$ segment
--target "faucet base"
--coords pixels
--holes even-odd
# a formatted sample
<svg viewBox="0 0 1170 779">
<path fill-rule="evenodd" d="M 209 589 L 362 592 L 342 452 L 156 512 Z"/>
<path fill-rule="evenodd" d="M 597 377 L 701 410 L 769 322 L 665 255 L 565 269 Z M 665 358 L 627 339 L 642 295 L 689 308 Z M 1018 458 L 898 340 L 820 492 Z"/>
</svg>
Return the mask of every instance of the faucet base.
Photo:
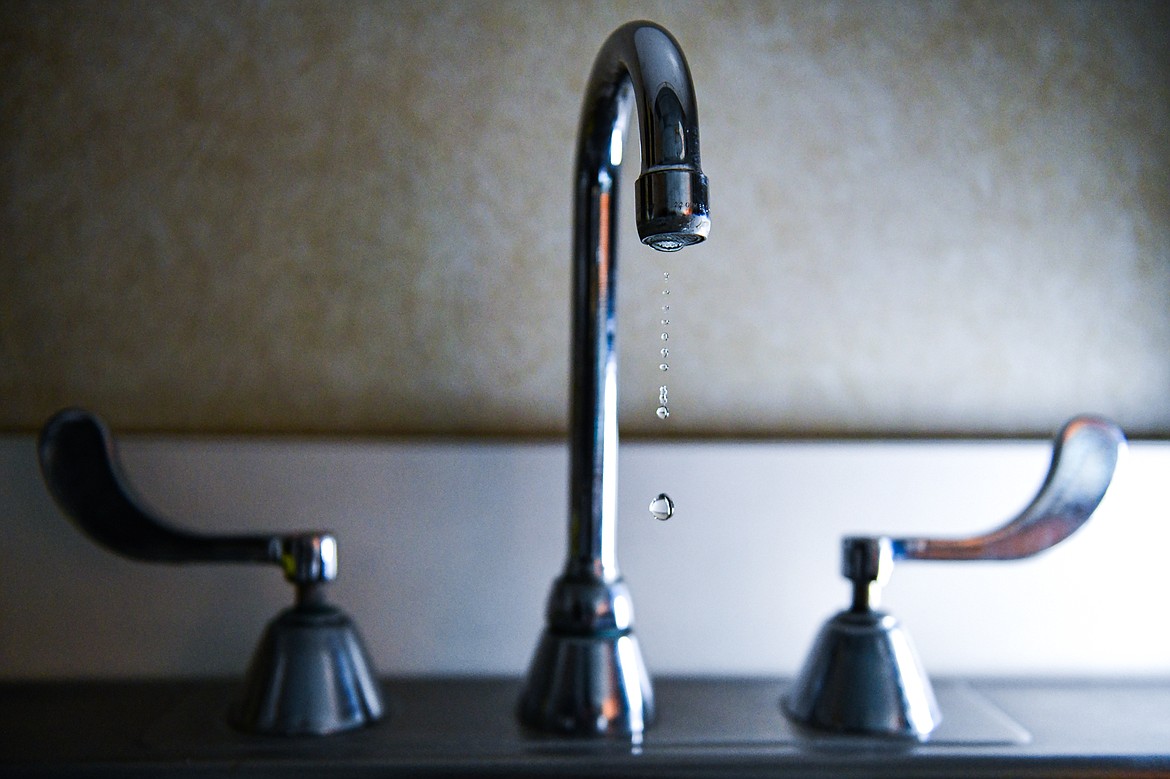
<svg viewBox="0 0 1170 779">
<path fill-rule="evenodd" d="M 385 711 L 379 687 L 355 626 L 348 616 L 335 607 L 324 604 L 302 604 L 284 611 L 269 624 L 257 649 L 246 678 L 243 698 L 237 705 L 232 718 L 235 725 L 246 732 L 282 736 L 325 735 L 347 731 L 366 726 L 381 718 Z"/>
<path fill-rule="evenodd" d="M 594 736 L 639 736 L 654 718 L 653 691 L 637 639 L 630 630 L 591 635 L 572 635 L 545 630 L 532 660 L 526 685 L 520 700 L 518 714 L 522 724 L 534 730 L 569 735 Z"/>
</svg>

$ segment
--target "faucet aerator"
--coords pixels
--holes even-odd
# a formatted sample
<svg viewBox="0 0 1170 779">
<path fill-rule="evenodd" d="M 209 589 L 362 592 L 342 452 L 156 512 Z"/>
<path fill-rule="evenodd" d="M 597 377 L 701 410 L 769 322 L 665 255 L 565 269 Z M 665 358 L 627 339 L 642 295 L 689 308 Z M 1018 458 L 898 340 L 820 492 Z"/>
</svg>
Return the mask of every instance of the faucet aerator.
<svg viewBox="0 0 1170 779">
<path fill-rule="evenodd" d="M 659 251 L 672 252 L 703 241 L 710 232 L 707 177 L 700 171 L 686 166 L 679 166 L 646 172 L 637 179 L 635 191 L 637 228 L 641 242 Z"/>
<path fill-rule="evenodd" d="M 687 246 L 693 245 L 704 241 L 704 236 L 692 233 L 667 233 L 643 237 L 642 242 L 653 249 L 663 252 L 676 252 Z"/>
</svg>

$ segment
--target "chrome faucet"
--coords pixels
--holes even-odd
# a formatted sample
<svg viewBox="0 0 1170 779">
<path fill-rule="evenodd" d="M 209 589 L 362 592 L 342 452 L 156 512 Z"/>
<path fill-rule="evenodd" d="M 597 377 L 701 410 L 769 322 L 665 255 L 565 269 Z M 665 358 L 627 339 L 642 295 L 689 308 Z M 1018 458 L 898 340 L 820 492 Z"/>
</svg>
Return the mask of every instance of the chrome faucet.
<svg viewBox="0 0 1170 779">
<path fill-rule="evenodd" d="M 661 251 L 673 251 L 703 241 L 709 231 L 707 179 L 701 171 L 696 101 L 688 66 L 676 41 L 664 28 L 649 22 L 631 22 L 614 31 L 601 48 L 587 84 L 578 133 L 574 201 L 569 538 L 565 570 L 552 586 L 546 609 L 547 625 L 533 658 L 518 712 L 522 723 L 537 730 L 577 734 L 639 734 L 654 716 L 653 692 L 633 629 L 631 597 L 618 569 L 615 552 L 617 453 L 616 267 L 618 182 L 630 109 L 637 105 L 643 166 L 635 188 L 636 219 L 641 242 Z"/>
</svg>

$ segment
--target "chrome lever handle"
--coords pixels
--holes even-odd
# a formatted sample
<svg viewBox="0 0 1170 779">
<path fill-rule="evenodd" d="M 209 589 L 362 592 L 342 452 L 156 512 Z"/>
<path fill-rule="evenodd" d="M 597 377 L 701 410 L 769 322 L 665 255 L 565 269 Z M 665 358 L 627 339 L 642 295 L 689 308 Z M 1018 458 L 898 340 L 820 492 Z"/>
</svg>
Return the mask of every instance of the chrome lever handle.
<svg viewBox="0 0 1170 779">
<path fill-rule="evenodd" d="M 854 583 L 854 610 L 867 610 L 871 585 L 885 584 L 896 560 L 1011 560 L 1029 557 L 1050 548 L 1070 536 L 1090 518 L 1104 497 L 1126 447 L 1126 439 L 1120 427 L 1100 417 L 1078 416 L 1067 422 L 1055 438 L 1051 466 L 1038 494 L 1020 514 L 1002 526 L 985 534 L 965 538 L 939 539 L 920 537 L 855 536 L 842 539 L 842 574 Z"/>
<path fill-rule="evenodd" d="M 113 551 L 138 560 L 175 563 L 198 562 L 251 562 L 280 564 L 288 580 L 297 585 L 310 585 L 334 580 L 337 573 L 337 544 L 333 535 L 323 532 L 270 535 L 213 536 L 175 528 L 143 508 L 126 483 L 113 440 L 101 419 L 82 409 L 66 409 L 53 416 L 42 429 L 38 444 L 40 465 L 48 490 L 64 512 L 93 540 Z"/>
<path fill-rule="evenodd" d="M 278 535 L 213 535 L 196 533 L 174 527 L 144 509 L 126 484 L 112 438 L 101 420 L 82 409 L 64 409 L 48 421 L 41 432 L 37 450 L 46 485 L 59 506 L 92 539 L 115 552 L 139 560 L 176 563 L 199 562 L 254 562 L 279 564 L 296 588 L 297 605 L 282 612 L 266 628 L 245 680 L 243 697 L 230 715 L 235 725 L 249 732 L 280 735 L 324 735 L 361 727 L 382 717 L 385 710 L 377 683 L 354 624 L 342 611 L 325 603 L 324 584 L 337 575 L 337 543 L 330 533 L 318 532 Z"/>
<path fill-rule="evenodd" d="M 993 531 L 967 538 L 939 539 L 920 537 L 859 536 L 842 539 L 842 573 L 853 585 L 852 605 L 826 622 L 783 705 L 788 715 L 799 723 L 831 731 L 926 739 L 942 718 L 930 682 L 915 653 L 907 633 L 894 616 L 873 608 L 896 560 L 1006 560 L 1030 557 L 1063 541 L 1087 521 L 1104 498 L 1126 445 L 1122 431 L 1110 421 L 1085 415 L 1069 420 L 1056 437 L 1051 467 L 1036 497 L 1019 515 Z"/>
</svg>

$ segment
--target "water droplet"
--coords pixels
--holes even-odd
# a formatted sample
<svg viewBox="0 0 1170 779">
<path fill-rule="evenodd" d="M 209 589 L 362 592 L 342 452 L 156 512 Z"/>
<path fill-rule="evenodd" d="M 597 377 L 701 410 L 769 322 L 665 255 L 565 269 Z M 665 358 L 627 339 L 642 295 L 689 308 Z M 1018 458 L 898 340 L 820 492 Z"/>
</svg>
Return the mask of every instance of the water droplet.
<svg viewBox="0 0 1170 779">
<path fill-rule="evenodd" d="M 672 517 L 675 507 L 673 500 L 666 494 L 662 493 L 652 500 L 649 506 L 649 510 L 652 516 L 659 520 L 664 521 Z"/>
<path fill-rule="evenodd" d="M 656 411 L 656 415 L 661 419 L 665 419 L 669 417 L 670 413 L 666 406 L 659 406 Z"/>
<path fill-rule="evenodd" d="M 670 320 L 666 319 L 662 319 L 661 322 L 662 325 L 668 325 L 670 324 Z"/>
<path fill-rule="evenodd" d="M 663 306 L 662 307 L 662 312 L 666 312 L 670 311 L 670 307 L 669 305 L 665 305 Z"/>
<path fill-rule="evenodd" d="M 665 332 L 664 331 L 661 335 L 661 341 L 665 341 L 669 340 L 669 334 Z"/>
<path fill-rule="evenodd" d="M 669 356 L 670 352 L 669 348 L 664 347 L 660 350 L 660 354 L 664 357 L 665 357 Z"/>
<path fill-rule="evenodd" d="M 663 385 L 664 386 L 660 386 L 659 395 L 659 401 L 661 405 L 665 406 L 668 402 L 668 391 L 667 386 Z"/>
<path fill-rule="evenodd" d="M 663 275 L 664 280 L 669 280 L 670 276 L 670 272 L 664 272 Z"/>
<path fill-rule="evenodd" d="M 663 363 L 659 365 L 659 370 L 664 372 L 669 370 L 669 366 L 667 363 Z"/>
<path fill-rule="evenodd" d="M 666 289 L 665 288 L 662 292 L 663 295 L 668 295 L 670 294 L 670 290 Z"/>
</svg>

